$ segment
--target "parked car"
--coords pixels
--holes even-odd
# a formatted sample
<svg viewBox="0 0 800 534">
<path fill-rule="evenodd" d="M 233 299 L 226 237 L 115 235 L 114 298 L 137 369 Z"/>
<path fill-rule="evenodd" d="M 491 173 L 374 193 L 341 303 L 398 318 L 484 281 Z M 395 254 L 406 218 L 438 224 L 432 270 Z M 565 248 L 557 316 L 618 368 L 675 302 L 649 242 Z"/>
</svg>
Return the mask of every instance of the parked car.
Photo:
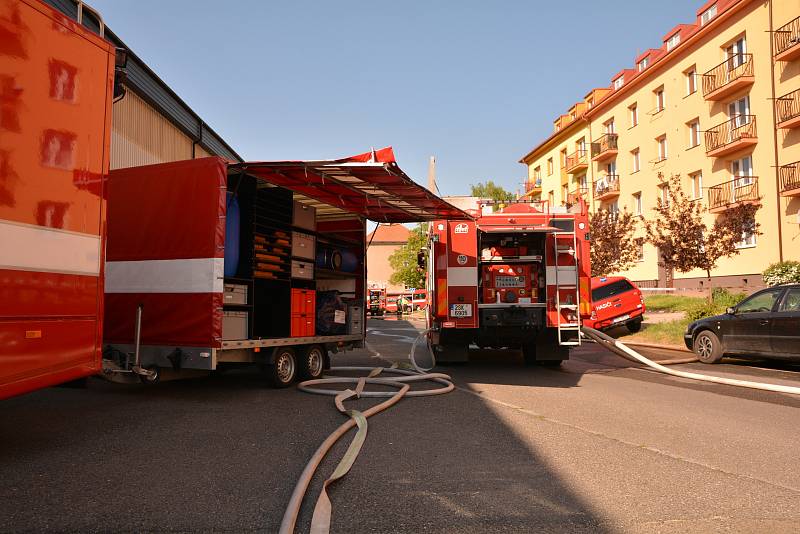
<svg viewBox="0 0 800 534">
<path fill-rule="evenodd" d="M 701 319 L 690 324 L 684 336 L 686 347 L 695 352 L 700 361 L 706 363 L 717 363 L 725 355 L 745 356 L 800 360 L 800 284 L 788 284 L 762 290 L 753 294 L 734 307 L 727 309 L 725 314 Z"/>
<path fill-rule="evenodd" d="M 584 325 L 600 330 L 605 330 L 624 325 L 631 333 L 638 332 L 641 328 L 645 306 L 641 291 L 629 280 L 624 277 L 593 277 L 591 281 L 592 295 L 592 309 L 590 319 L 584 321 Z"/>
</svg>

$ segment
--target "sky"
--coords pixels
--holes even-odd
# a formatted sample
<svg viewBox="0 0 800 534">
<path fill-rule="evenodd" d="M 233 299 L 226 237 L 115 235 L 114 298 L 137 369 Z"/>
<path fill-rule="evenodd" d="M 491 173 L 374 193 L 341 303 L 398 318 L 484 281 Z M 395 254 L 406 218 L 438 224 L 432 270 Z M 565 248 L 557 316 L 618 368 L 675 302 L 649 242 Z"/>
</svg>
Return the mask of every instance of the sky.
<svg viewBox="0 0 800 534">
<path fill-rule="evenodd" d="M 661 45 L 661 39 L 675 24 L 692 22 L 702 0 L 516 1 L 385 1 L 169 0 L 91 0 L 91 4 L 101 12 L 108 26 L 245 160 L 325 159 L 343 157 L 391 145 L 401 168 L 415 180 L 425 185 L 429 156 L 437 157 L 437 184 L 442 195 L 469 194 L 469 185 L 491 179 L 513 192 L 522 187 L 527 170 L 517 161 L 552 132 L 552 121 L 593 88 L 608 86 L 614 73 L 632 66 L 638 52 Z"/>
</svg>

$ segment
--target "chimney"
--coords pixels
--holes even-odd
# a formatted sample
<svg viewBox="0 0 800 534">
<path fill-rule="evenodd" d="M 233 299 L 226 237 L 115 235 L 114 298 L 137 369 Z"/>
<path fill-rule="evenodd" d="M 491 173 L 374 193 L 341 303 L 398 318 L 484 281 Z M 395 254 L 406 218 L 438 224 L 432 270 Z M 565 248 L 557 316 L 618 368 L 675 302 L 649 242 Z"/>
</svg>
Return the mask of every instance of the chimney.
<svg viewBox="0 0 800 534">
<path fill-rule="evenodd" d="M 427 187 L 432 193 L 437 194 L 436 178 L 435 165 L 436 165 L 435 156 L 431 156 L 429 161 L 428 172 L 428 182 Z"/>
</svg>

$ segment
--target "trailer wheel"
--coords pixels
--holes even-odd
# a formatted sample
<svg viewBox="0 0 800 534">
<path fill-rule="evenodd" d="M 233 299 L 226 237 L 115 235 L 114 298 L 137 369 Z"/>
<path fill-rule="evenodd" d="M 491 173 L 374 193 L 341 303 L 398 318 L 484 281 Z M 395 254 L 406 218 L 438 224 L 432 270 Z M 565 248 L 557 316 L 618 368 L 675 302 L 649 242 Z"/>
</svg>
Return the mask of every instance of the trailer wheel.
<svg viewBox="0 0 800 534">
<path fill-rule="evenodd" d="M 319 345 L 311 345 L 306 348 L 302 357 L 299 370 L 302 377 L 306 379 L 317 379 L 322 377 L 326 359 L 325 354 L 325 350 Z"/>
<path fill-rule="evenodd" d="M 265 370 L 270 381 L 273 386 L 279 388 L 284 388 L 289 386 L 295 379 L 297 368 L 295 353 L 291 347 L 276 348 L 273 364 L 267 365 Z"/>
</svg>

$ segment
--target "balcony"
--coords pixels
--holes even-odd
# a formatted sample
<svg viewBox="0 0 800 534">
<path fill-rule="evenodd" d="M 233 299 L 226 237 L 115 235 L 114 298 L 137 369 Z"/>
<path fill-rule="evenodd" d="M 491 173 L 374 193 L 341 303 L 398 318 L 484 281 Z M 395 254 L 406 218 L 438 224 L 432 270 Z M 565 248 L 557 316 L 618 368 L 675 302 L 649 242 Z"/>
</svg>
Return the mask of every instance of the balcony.
<svg viewBox="0 0 800 534">
<path fill-rule="evenodd" d="M 753 176 L 740 176 L 728 182 L 711 187 L 708 190 L 709 195 L 708 208 L 710 213 L 720 213 L 742 204 L 760 204 L 760 198 L 758 192 L 758 178 Z"/>
<path fill-rule="evenodd" d="M 787 62 L 800 57 L 800 16 L 785 25 L 777 29 L 774 33 L 774 40 L 775 60 Z"/>
<path fill-rule="evenodd" d="M 736 54 L 702 75 L 702 81 L 703 95 L 706 100 L 716 101 L 725 99 L 730 95 L 753 84 L 754 82 L 752 54 Z"/>
<path fill-rule="evenodd" d="M 784 129 L 791 129 L 800 126 L 800 90 L 796 90 L 780 97 L 776 100 L 777 128 Z"/>
<path fill-rule="evenodd" d="M 591 145 L 592 161 L 599 162 L 616 157 L 618 150 L 617 142 L 618 140 L 618 134 L 612 133 L 607 133 L 594 141 Z"/>
<path fill-rule="evenodd" d="M 618 175 L 605 175 L 594 182 L 594 199 L 600 201 L 611 199 L 620 196 L 620 181 Z"/>
<path fill-rule="evenodd" d="M 529 180 L 525 182 L 525 195 L 532 195 L 541 193 L 542 189 L 542 182 L 541 178 L 538 178 L 534 180 Z"/>
<path fill-rule="evenodd" d="M 705 138 L 706 154 L 710 157 L 717 157 L 729 154 L 746 149 L 754 145 L 758 142 L 756 126 L 756 117 L 751 115 L 737 115 L 729 120 L 710 129 L 704 133 Z"/>
<path fill-rule="evenodd" d="M 780 195 L 786 197 L 800 197 L 800 161 L 789 164 L 779 167 Z"/>
<path fill-rule="evenodd" d="M 589 191 L 588 187 L 579 187 L 569 192 L 567 198 L 567 204 L 571 206 L 578 203 L 579 199 L 587 200 L 588 195 Z"/>
<path fill-rule="evenodd" d="M 567 156 L 565 166 L 567 174 L 575 174 L 588 168 L 588 161 L 587 152 L 584 148 L 583 150 L 579 150 Z"/>
</svg>

